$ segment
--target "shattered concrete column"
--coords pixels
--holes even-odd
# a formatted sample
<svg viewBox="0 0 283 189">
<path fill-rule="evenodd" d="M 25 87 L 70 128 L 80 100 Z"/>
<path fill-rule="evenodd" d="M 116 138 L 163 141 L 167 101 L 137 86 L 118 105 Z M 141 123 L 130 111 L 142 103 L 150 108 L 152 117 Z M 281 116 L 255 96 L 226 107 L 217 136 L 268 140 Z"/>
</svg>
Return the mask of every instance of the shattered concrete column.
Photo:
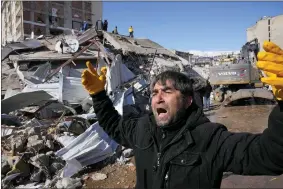
<svg viewBox="0 0 283 189">
<path fill-rule="evenodd" d="M 45 30 L 47 31 L 45 31 L 46 35 L 49 35 L 50 33 L 50 25 L 49 18 L 50 14 L 49 9 L 49 3 L 51 2 L 47 1 L 45 3 L 46 11 L 46 15 L 45 20 L 46 26 Z"/>
<path fill-rule="evenodd" d="M 66 28 L 70 28 L 70 29 L 74 28 L 72 26 L 72 1 L 64 1 L 64 27 Z"/>
</svg>

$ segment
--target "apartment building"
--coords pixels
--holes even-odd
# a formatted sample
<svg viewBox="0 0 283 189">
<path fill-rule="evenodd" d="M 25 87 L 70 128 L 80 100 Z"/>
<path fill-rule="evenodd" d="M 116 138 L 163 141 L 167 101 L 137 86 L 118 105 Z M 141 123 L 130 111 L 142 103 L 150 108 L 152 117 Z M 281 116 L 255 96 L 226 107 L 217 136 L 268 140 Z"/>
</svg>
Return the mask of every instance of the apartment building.
<svg viewBox="0 0 283 189">
<path fill-rule="evenodd" d="M 254 39 L 255 38 L 257 38 L 260 45 L 260 50 L 264 50 L 262 49 L 262 45 L 265 40 L 274 42 L 275 43 L 282 47 L 283 47 L 283 15 L 277 15 L 279 16 L 269 17 L 265 16 L 258 20 L 255 25 L 252 26 L 247 29 L 247 41 L 250 41 Z"/>
<path fill-rule="evenodd" d="M 2 34 L 1 38 L 2 42 L 2 45 L 4 45 L 8 42 L 21 40 L 26 36 L 30 36 L 33 31 L 35 36 L 51 34 L 55 32 L 59 32 L 65 29 L 73 29 L 80 30 L 83 23 L 85 21 L 91 26 L 95 24 L 97 20 L 102 19 L 102 1 L 9 1 L 1 1 L 2 6 L 1 9 L 2 18 L 1 23 Z"/>
</svg>

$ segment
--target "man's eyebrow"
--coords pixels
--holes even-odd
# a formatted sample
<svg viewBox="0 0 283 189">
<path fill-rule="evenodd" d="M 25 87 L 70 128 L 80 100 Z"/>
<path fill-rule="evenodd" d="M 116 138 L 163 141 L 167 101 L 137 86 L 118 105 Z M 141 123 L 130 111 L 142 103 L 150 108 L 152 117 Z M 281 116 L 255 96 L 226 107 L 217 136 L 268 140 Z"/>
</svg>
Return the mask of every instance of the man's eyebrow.
<svg viewBox="0 0 283 189">
<path fill-rule="evenodd" d="M 165 85 L 163 89 L 162 87 L 162 91 L 170 90 L 174 90 L 174 88 L 172 87 L 166 86 Z"/>
<path fill-rule="evenodd" d="M 175 88 L 167 86 L 164 86 L 160 89 L 163 91 L 170 90 L 174 90 Z M 158 89 L 153 89 L 152 93 L 153 92 L 158 92 Z"/>
</svg>

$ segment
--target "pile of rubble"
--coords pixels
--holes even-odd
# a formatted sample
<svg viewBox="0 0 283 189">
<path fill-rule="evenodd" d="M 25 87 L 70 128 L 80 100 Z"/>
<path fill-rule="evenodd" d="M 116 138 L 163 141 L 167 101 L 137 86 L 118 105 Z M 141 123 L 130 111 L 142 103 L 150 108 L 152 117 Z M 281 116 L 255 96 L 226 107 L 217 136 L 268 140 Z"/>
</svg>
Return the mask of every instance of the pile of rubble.
<svg viewBox="0 0 283 189">
<path fill-rule="evenodd" d="M 37 187 L 55 188 L 82 187 L 81 178 L 73 178 L 86 167 L 100 162 L 111 156 L 117 158 L 118 163 L 126 163 L 132 154 L 132 150 L 122 148 L 105 133 L 98 123 L 92 107 L 92 101 L 88 94 L 81 84 L 81 72 L 85 67 L 85 61 L 91 61 L 99 71 L 102 66 L 108 67 L 107 80 L 105 88 L 119 114 L 127 116 L 133 114 L 143 114 L 149 112 L 149 94 L 148 87 L 152 76 L 169 69 L 188 72 L 199 88 L 206 86 L 202 76 L 190 68 L 189 63 L 161 46 L 147 39 L 135 39 L 124 36 L 98 31 L 92 28 L 88 30 L 79 36 L 74 35 L 47 37 L 40 36 L 42 39 L 33 39 L 6 45 L 2 50 L 2 65 L 5 71 L 1 82 L 5 84 L 2 88 L 2 113 L 1 117 L 2 123 L 1 127 L 2 173 L 2 188 L 9 188 L 15 185 L 19 188 Z"/>
</svg>

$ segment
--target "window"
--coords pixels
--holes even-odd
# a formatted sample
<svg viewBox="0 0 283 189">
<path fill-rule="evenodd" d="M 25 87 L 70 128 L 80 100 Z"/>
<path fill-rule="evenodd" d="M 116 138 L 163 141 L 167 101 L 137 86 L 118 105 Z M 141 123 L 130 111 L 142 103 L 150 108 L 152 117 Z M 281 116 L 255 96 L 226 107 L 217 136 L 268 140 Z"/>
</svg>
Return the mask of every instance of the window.
<svg viewBox="0 0 283 189">
<path fill-rule="evenodd" d="M 78 30 L 80 30 L 82 26 L 82 22 L 74 21 L 72 23 L 72 28 Z"/>
</svg>

